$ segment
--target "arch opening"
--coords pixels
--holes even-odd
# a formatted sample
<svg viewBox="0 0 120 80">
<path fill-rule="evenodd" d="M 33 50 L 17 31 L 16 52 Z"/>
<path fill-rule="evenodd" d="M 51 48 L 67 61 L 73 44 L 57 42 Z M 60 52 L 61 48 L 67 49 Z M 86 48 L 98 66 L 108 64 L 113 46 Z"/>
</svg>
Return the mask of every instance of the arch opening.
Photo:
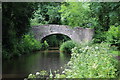
<svg viewBox="0 0 120 80">
<path fill-rule="evenodd" d="M 49 35 L 48 35 L 41 39 L 42 44 L 45 40 L 48 44 L 49 46 L 50 47 L 59 47 L 62 43 L 66 41 L 71 40 L 71 38 L 66 35 L 62 34 L 51 34 Z"/>
</svg>

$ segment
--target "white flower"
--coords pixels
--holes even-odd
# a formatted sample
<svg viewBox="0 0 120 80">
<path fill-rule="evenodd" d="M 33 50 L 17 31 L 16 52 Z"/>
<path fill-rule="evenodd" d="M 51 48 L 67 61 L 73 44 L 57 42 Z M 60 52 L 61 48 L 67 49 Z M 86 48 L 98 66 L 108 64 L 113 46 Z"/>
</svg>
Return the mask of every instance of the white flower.
<svg viewBox="0 0 120 80">
<path fill-rule="evenodd" d="M 36 75 L 40 75 L 40 73 L 38 72 L 36 72 Z"/>
<path fill-rule="evenodd" d="M 94 55 L 97 56 L 99 55 Z M 96 52 L 95 51 L 95 53 L 96 53 Z"/>
<path fill-rule="evenodd" d="M 85 48 L 83 51 L 83 54 L 86 50 Z"/>
<path fill-rule="evenodd" d="M 29 76 L 32 76 L 32 74 L 29 74 Z"/>
<path fill-rule="evenodd" d="M 77 49 L 77 47 L 74 47 L 74 49 Z"/>
<path fill-rule="evenodd" d="M 61 72 L 64 73 L 65 73 L 65 71 Z"/>
<path fill-rule="evenodd" d="M 97 45 L 95 48 L 96 49 L 98 49 Z"/>
<path fill-rule="evenodd" d="M 79 54 L 75 55 L 78 56 L 79 56 Z"/>
<path fill-rule="evenodd" d="M 85 49 L 89 49 L 89 45 L 88 47 L 87 45 Z"/>
<path fill-rule="evenodd" d="M 98 65 L 94 63 L 92 67 L 96 69 Z"/>
<path fill-rule="evenodd" d="M 26 77 L 24 80 L 28 80 Z"/>
</svg>

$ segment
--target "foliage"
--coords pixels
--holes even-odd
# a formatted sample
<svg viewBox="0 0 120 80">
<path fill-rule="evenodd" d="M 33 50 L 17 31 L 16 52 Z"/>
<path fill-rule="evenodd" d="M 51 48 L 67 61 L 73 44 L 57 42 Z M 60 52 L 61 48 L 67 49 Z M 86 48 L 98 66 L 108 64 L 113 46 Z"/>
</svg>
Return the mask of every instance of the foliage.
<svg viewBox="0 0 120 80">
<path fill-rule="evenodd" d="M 39 72 L 36 72 L 36 74 L 29 74 L 28 79 L 31 78 L 45 78 L 48 74 L 48 72 L 43 70 Z"/>
<path fill-rule="evenodd" d="M 3 12 L 2 17 L 2 26 L 5 26 L 2 29 L 2 44 L 3 56 L 3 60 L 5 57 L 9 57 L 7 56 L 11 57 L 15 55 L 18 55 L 19 54 L 18 45 L 20 44 L 22 36 L 29 31 L 30 26 L 30 22 L 29 21 L 32 16 L 32 15 L 37 7 L 37 4 L 35 3 L 26 3 L 18 2 L 20 3 L 10 2 L 12 3 L 8 2 L 6 3 L 2 3 L 2 14 Z"/>
<path fill-rule="evenodd" d="M 58 46 L 60 42 L 58 38 L 57 39 L 57 35 L 50 35 L 44 38 L 43 39 L 42 41 L 46 40 L 50 46 L 50 47 L 54 47 Z"/>
<path fill-rule="evenodd" d="M 34 14 L 34 10 L 35 10 L 37 5 L 34 3 L 4 3 L 2 4 L 3 12 L 3 16 L 2 14 L 3 18 L 2 17 L 3 21 L 3 27 L 4 25 L 3 30 L 4 32 L 2 33 L 6 33 L 8 34 L 3 34 L 6 38 L 9 37 L 5 35 L 8 35 L 9 32 L 9 36 L 14 35 L 19 38 L 19 37 L 23 37 L 21 36 L 23 35 L 28 31 L 30 27 L 29 20 L 32 16 L 33 12 Z M 13 33 L 11 32 L 14 31 Z M 24 30 L 23 28 L 24 26 Z M 16 7 L 18 8 L 15 8 Z"/>
<path fill-rule="evenodd" d="M 61 12 L 61 20 L 62 24 L 68 25 L 74 27 L 80 26 L 81 27 L 94 27 L 92 26 L 96 24 L 92 22 L 95 22 L 95 19 L 91 17 L 90 19 L 91 13 L 90 15 L 91 12 L 89 7 L 89 3 L 75 2 L 65 2 L 67 3 L 63 3 L 61 6 L 61 10 L 58 11 Z"/>
<path fill-rule="evenodd" d="M 71 49 L 75 47 L 76 43 L 72 41 L 67 41 L 63 43 L 62 44 L 60 47 L 60 51 L 66 53 L 71 53 Z"/>
<path fill-rule="evenodd" d="M 107 36 L 106 35 L 106 31 L 108 31 L 111 25 L 115 25 L 116 26 L 120 25 L 120 6 L 119 8 L 120 4 L 120 3 L 112 2 L 97 2 L 95 4 L 94 2 L 90 3 L 90 6 L 89 6 L 92 13 L 92 15 L 96 20 L 97 24 L 98 25 L 94 27 L 95 31 L 95 36 L 94 34 L 95 42 L 100 42 L 98 43 L 105 41 L 106 41 Z"/>
<path fill-rule="evenodd" d="M 42 43 L 42 50 L 44 50 L 48 49 L 49 45 L 45 39 L 44 43 Z"/>
<path fill-rule="evenodd" d="M 117 76 L 118 69 L 118 65 L 117 60 L 116 61 L 110 53 L 110 49 L 109 46 L 103 43 L 95 45 L 91 46 L 88 46 L 90 45 L 77 49 L 77 47 L 73 48 L 72 51 L 71 58 L 67 65 L 68 65 L 68 69 L 67 67 L 63 72 L 65 76 L 65 78 L 89 78 L 87 77 L 92 78 L 116 78 Z M 78 51 L 75 50 L 80 50 Z M 60 75 L 59 77 L 61 77 Z M 78 52 L 80 53 L 77 53 Z"/>
<path fill-rule="evenodd" d="M 22 39 L 18 45 L 18 43 L 15 45 L 13 46 L 15 47 L 13 51 L 10 50 L 6 51 L 8 50 L 3 50 L 3 55 L 4 53 L 3 58 L 6 59 L 10 59 L 10 58 L 19 56 L 23 54 L 29 53 L 34 50 L 40 50 L 42 47 L 42 43 L 38 42 L 40 41 L 35 40 L 33 36 L 31 35 L 27 35 L 29 34 L 25 35 L 22 37 Z M 12 54 L 8 53 L 11 52 L 12 52 Z"/>
<path fill-rule="evenodd" d="M 118 26 L 110 26 L 110 27 L 106 34 L 107 34 L 107 40 L 106 38 L 107 42 L 108 42 L 113 45 L 115 45 L 119 47 L 120 49 L 120 25 Z"/>
<path fill-rule="evenodd" d="M 70 38 L 68 36 L 60 34 L 52 34 L 54 35 L 50 35 L 42 39 L 42 43 L 45 39 L 46 40 L 50 47 L 58 47 L 64 42 L 68 40 L 70 40 Z"/>
<path fill-rule="evenodd" d="M 59 7 L 61 3 L 59 2 L 42 2 L 37 4 L 39 5 L 38 8 L 34 14 L 34 16 L 31 20 L 31 25 L 33 26 L 37 25 L 50 24 L 60 24 L 60 13 L 57 11 L 61 8 Z"/>
<path fill-rule="evenodd" d="M 91 3 L 90 8 L 92 11 L 93 16 L 94 16 L 98 19 L 96 19 L 99 24 L 99 28 L 98 26 L 95 27 L 96 31 L 98 29 L 103 31 L 107 31 L 109 29 L 110 25 L 120 24 L 119 20 L 120 18 L 120 7 L 119 9 L 120 3 L 110 2 L 100 2 L 102 3 L 97 2 L 95 3 Z"/>
<path fill-rule="evenodd" d="M 99 31 L 99 35 L 95 35 L 94 38 L 95 36 L 94 41 L 95 42 L 100 42 L 98 43 L 102 42 L 106 42 L 111 44 L 111 46 L 115 46 L 119 48 L 118 49 L 120 48 L 120 35 L 119 37 L 120 33 L 120 26 L 117 26 L 114 25 L 110 26 L 111 27 L 107 30 L 109 31 L 105 31 L 101 33 L 101 31 Z"/>
<path fill-rule="evenodd" d="M 112 53 L 111 55 L 111 49 L 109 44 L 107 43 L 95 44 L 91 44 L 91 43 L 89 44 L 85 43 L 73 48 L 72 51 L 71 58 L 66 67 L 62 73 L 52 73 L 48 74 L 49 79 L 51 74 L 52 75 L 55 74 L 53 78 L 114 78 L 118 77 L 120 73 L 118 64 L 119 64 L 117 60 L 114 57 Z M 36 75 L 39 76 L 41 75 Z"/>
<path fill-rule="evenodd" d="M 35 40 L 33 36 L 29 35 L 24 35 L 23 38 L 22 42 L 21 40 L 21 45 L 23 45 L 23 49 L 25 49 L 24 52 L 31 52 L 29 51 L 36 50 L 40 50 L 42 47 L 42 43 L 38 42 L 40 41 Z M 25 51 L 25 50 L 26 50 L 27 51 Z"/>
<path fill-rule="evenodd" d="M 95 33 L 93 40 L 94 38 L 94 43 L 98 43 L 105 42 L 107 37 L 105 30 L 104 32 L 98 31 Z"/>
</svg>

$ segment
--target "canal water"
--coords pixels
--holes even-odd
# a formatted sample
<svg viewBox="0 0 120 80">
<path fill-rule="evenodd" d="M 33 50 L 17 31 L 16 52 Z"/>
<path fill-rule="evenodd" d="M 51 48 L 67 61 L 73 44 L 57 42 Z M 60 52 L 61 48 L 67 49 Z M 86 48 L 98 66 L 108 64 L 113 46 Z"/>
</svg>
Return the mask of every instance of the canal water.
<svg viewBox="0 0 120 80">
<path fill-rule="evenodd" d="M 2 73 L 3 73 L 2 77 L 5 78 L 25 78 L 31 73 L 33 74 L 39 71 L 44 70 L 49 71 L 62 70 L 61 67 L 64 67 L 70 59 L 70 54 L 66 54 L 62 53 L 59 52 L 58 48 L 51 48 L 48 50 L 44 51 L 40 51 L 34 52 L 30 54 L 24 55 L 18 58 L 16 58 L 12 60 L 7 61 L 3 61 L 2 70 L 3 70 Z"/>
</svg>

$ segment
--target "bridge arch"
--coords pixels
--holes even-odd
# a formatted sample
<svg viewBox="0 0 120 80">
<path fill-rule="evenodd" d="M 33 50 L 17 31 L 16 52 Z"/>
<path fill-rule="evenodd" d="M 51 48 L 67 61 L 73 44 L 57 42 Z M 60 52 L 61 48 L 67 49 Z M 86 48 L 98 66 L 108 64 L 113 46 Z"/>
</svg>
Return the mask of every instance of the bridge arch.
<svg viewBox="0 0 120 80">
<path fill-rule="evenodd" d="M 50 36 L 54 35 L 58 36 L 57 35 L 65 36 L 71 40 L 72 40 L 69 36 L 64 34 L 58 33 L 52 33 L 54 34 L 49 34 L 42 38 L 41 41 L 42 41 L 46 38 Z"/>
<path fill-rule="evenodd" d="M 41 26 L 34 26 L 33 25 L 32 30 L 36 39 L 40 41 L 45 37 L 49 35 L 56 34 L 62 34 L 67 36 L 72 40 L 77 42 L 88 41 L 92 39 L 94 32 L 94 30 L 92 29 L 79 27 L 73 28 L 69 27 L 71 26 L 61 25 L 43 25 Z"/>
<path fill-rule="evenodd" d="M 57 33 L 55 34 L 51 34 L 47 35 L 41 39 L 42 44 L 44 41 L 48 41 L 47 42 L 50 48 L 51 47 L 60 47 L 60 45 L 64 42 L 71 40 L 72 39 L 68 36 L 63 34 Z"/>
<path fill-rule="evenodd" d="M 72 38 L 67 34 L 56 32 L 54 33 L 44 35 L 46 36 L 41 36 L 41 40 L 46 37 L 53 35 L 63 35 L 69 37 L 72 41 Z"/>
</svg>

